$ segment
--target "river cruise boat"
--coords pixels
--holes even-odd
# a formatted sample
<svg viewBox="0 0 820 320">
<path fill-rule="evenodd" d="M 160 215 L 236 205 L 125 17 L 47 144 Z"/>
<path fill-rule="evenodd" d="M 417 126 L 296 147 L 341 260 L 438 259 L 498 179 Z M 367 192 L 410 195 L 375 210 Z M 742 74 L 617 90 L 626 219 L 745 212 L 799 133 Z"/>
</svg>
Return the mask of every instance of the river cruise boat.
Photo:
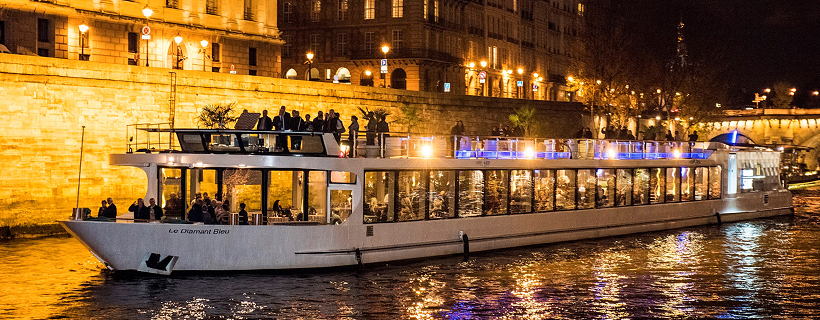
<svg viewBox="0 0 820 320">
<path fill-rule="evenodd" d="M 111 165 L 138 167 L 148 175 L 145 199 L 155 198 L 167 213 L 160 221 L 84 219 L 80 216 L 60 223 L 111 270 L 133 270 L 163 274 L 179 271 L 229 271 L 321 268 L 378 263 L 645 232 L 791 214 L 792 197 L 779 178 L 780 152 L 751 144 L 735 132 L 720 142 L 676 142 L 455 136 L 418 136 L 399 134 L 361 133 L 351 149 L 345 139 L 341 146 L 331 133 L 190 129 L 159 129 L 151 126 L 128 134 L 149 137 L 128 141 L 128 153 L 110 155 Z M 227 224 L 188 223 L 185 219 L 198 193 L 206 194 L 228 206 L 231 218 Z M 242 203 L 248 213 L 248 225 L 238 224 L 236 217 Z"/>
</svg>

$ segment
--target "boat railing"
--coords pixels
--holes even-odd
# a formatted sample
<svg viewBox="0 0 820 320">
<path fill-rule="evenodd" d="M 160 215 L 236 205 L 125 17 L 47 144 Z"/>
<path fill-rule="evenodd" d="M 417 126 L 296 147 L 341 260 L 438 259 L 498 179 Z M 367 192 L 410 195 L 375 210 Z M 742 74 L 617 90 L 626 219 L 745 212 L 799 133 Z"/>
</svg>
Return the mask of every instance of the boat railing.
<svg viewBox="0 0 820 320">
<path fill-rule="evenodd" d="M 172 150 L 176 150 L 176 137 L 173 133 L 171 123 L 139 123 L 126 126 L 126 149 L 129 152 L 155 152 Z"/>
<path fill-rule="evenodd" d="M 392 158 L 445 158 L 468 159 L 639 159 L 705 159 L 712 153 L 707 142 L 625 140 L 534 138 L 487 136 L 418 135 L 392 132 L 394 133 L 368 133 L 376 137 L 371 142 L 360 134 L 358 139 L 353 140 L 355 145 L 351 148 L 341 148 L 353 156 Z"/>
</svg>

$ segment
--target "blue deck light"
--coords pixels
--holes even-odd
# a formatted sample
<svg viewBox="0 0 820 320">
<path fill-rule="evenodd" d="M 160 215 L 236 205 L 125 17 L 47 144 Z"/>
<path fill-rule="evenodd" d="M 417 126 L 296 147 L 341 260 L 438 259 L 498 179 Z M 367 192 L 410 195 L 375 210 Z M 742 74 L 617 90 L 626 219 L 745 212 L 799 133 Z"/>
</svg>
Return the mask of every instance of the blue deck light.
<svg viewBox="0 0 820 320">
<path fill-rule="evenodd" d="M 735 144 L 737 143 L 738 131 L 739 130 L 733 130 L 731 138 L 730 143 L 734 145 Z"/>
</svg>

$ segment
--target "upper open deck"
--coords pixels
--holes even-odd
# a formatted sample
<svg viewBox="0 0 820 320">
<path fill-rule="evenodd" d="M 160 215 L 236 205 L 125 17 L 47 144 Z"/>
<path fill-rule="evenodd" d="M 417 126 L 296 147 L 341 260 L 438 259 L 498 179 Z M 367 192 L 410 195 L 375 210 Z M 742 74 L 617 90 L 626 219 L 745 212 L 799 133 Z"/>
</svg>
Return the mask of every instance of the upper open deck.
<svg viewBox="0 0 820 320">
<path fill-rule="evenodd" d="M 129 125 L 127 148 L 128 152 L 164 152 L 271 155 L 329 157 L 351 156 L 381 158 L 444 158 L 467 159 L 706 159 L 714 150 L 730 147 L 721 143 L 705 142 L 628 140 L 532 138 L 514 137 L 451 135 L 425 135 L 391 132 L 358 132 L 355 139 L 349 140 L 349 133 L 345 133 L 338 144 L 334 134 L 315 132 L 271 131 L 216 129 L 173 129 L 155 124 Z"/>
</svg>

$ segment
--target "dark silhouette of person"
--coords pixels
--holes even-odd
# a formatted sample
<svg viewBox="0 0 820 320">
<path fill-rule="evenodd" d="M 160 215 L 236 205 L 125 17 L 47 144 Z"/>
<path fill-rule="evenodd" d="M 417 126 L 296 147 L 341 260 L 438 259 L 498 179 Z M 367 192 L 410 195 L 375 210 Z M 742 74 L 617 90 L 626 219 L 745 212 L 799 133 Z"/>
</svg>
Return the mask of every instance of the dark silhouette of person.
<svg viewBox="0 0 820 320">
<path fill-rule="evenodd" d="M 257 129 L 255 130 L 272 130 L 273 126 L 273 122 L 269 116 L 268 118 L 268 114 L 267 110 L 263 110 L 262 116 L 259 119 L 257 125 Z"/>
</svg>

